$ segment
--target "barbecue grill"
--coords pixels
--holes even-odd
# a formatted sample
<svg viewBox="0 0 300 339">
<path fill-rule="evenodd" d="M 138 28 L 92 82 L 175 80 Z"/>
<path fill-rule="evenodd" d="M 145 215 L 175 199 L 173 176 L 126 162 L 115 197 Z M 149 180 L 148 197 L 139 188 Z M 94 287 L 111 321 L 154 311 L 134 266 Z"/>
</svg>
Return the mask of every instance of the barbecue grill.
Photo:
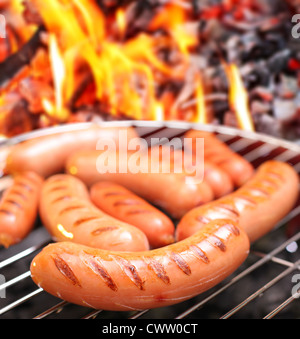
<svg viewBox="0 0 300 339">
<path fill-rule="evenodd" d="M 8 249 L 0 249 L 0 318 L 7 319 L 49 318 L 88 319 L 92 318 L 107 319 L 182 319 L 247 318 L 255 319 L 268 318 L 300 318 L 299 299 L 292 295 L 300 281 L 298 277 L 300 266 L 300 205 L 298 204 L 286 217 L 277 224 L 273 231 L 252 245 L 249 256 L 242 266 L 232 275 L 214 288 L 188 301 L 172 306 L 149 310 L 130 312 L 110 312 L 102 310 L 96 310 L 71 304 L 50 295 L 34 284 L 30 277 L 29 266 L 34 256 L 46 245 L 53 241 L 39 220 L 33 232 L 22 242 Z M 180 137 L 190 129 L 199 129 L 216 133 L 219 138 L 257 167 L 265 161 L 273 159 L 288 162 L 300 173 L 300 145 L 265 135 L 222 126 L 206 125 L 196 125 L 185 122 L 166 122 L 121 121 L 103 123 L 110 126 L 132 126 L 136 129 L 140 136 L 148 140 L 154 137 L 159 138 L 165 137 L 169 139 Z M 89 123 L 82 124 L 72 124 L 35 131 L 1 142 L 0 151 L 2 162 L 10 145 L 42 135 L 49 134 L 59 131 L 67 131 L 89 127 Z M 2 191 L 11 184 L 10 176 L 3 176 L 0 180 L 0 187 Z"/>
</svg>

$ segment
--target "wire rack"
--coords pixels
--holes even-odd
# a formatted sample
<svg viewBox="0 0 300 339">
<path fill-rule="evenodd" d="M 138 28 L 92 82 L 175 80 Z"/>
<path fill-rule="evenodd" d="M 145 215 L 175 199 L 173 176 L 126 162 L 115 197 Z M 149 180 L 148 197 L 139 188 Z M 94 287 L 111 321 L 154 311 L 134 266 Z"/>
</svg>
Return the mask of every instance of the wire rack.
<svg viewBox="0 0 300 339">
<path fill-rule="evenodd" d="M 277 224 L 273 231 L 252 245 L 249 256 L 242 266 L 230 277 L 214 288 L 188 301 L 172 306 L 148 310 L 132 312 L 112 312 L 101 310 L 95 310 L 71 304 L 53 297 L 34 284 L 30 276 L 29 267 L 33 258 L 43 247 L 52 242 L 51 238 L 39 220 L 34 230 L 23 242 L 8 249 L 0 249 L 0 319 L 41 319 L 46 318 L 53 319 L 57 318 L 68 319 L 89 319 L 93 318 L 106 319 L 223 319 L 231 318 L 240 319 L 300 318 L 299 298 L 292 294 L 300 283 L 300 252 L 299 248 L 300 240 L 300 207 L 299 202 L 292 211 L 282 220 Z M 123 121 L 104 124 L 114 126 L 131 126 L 135 127 L 140 136 L 149 141 L 152 138 L 167 138 L 182 137 L 186 131 L 192 128 L 215 132 L 220 139 L 230 146 L 233 150 L 242 155 L 252 163 L 256 168 L 265 161 L 273 159 L 288 162 L 300 174 L 300 146 L 295 143 L 291 143 L 265 135 L 219 126 L 203 125 L 197 125 L 181 122 L 161 122 Z M 59 127 L 33 132 L 2 142 L 0 150 L 0 162 L 4 160 L 7 150 L 11 145 L 41 135 L 65 130 L 86 128 L 89 124 L 76 124 L 68 126 Z M 0 182 L 0 190 L 3 190 L 11 184 L 11 177 L 1 177 Z"/>
</svg>

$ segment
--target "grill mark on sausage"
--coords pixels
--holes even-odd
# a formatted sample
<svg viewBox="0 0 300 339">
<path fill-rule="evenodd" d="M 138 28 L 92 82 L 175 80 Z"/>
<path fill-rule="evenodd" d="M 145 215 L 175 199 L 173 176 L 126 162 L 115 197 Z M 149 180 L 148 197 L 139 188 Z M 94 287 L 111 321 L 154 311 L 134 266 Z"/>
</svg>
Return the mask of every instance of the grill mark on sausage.
<svg viewBox="0 0 300 339">
<path fill-rule="evenodd" d="M 53 257 L 55 265 L 59 272 L 64 276 L 75 286 L 81 287 L 81 285 L 79 281 L 75 275 L 71 268 L 61 257 L 57 255 L 54 259 Z"/>
<path fill-rule="evenodd" d="M 239 236 L 240 234 L 240 230 L 235 225 L 231 224 L 226 224 L 224 227 L 228 229 L 230 232 L 236 236 Z"/>
<path fill-rule="evenodd" d="M 73 206 L 69 206 L 63 209 L 59 212 L 59 215 L 62 216 L 64 214 L 74 210 L 81 209 L 85 208 L 85 206 L 79 205 L 75 205 Z"/>
<path fill-rule="evenodd" d="M 220 238 L 214 235 L 212 235 L 207 238 L 207 239 L 209 243 L 213 245 L 213 246 L 218 248 L 223 252 L 225 252 L 227 248 L 226 247 L 226 246 Z"/>
<path fill-rule="evenodd" d="M 261 196 L 267 197 L 266 198 L 270 196 L 270 195 L 267 191 L 262 189 L 263 188 L 251 187 L 250 188 L 250 192 L 254 193 L 252 194 L 257 194 L 257 193 Z"/>
<path fill-rule="evenodd" d="M 228 213 L 228 212 L 236 217 L 239 217 L 240 215 L 238 211 L 234 209 L 235 208 L 229 205 L 223 204 L 216 204 L 214 207 L 214 209 L 216 209 L 222 212 L 222 211 L 226 213 Z"/>
<path fill-rule="evenodd" d="M 150 214 L 154 212 L 149 210 L 136 209 L 135 210 L 131 210 L 126 213 L 127 215 L 140 214 Z"/>
<path fill-rule="evenodd" d="M 122 196 L 127 195 L 123 192 L 117 192 L 113 191 L 115 192 L 108 192 L 104 194 L 104 197 L 117 196 Z"/>
<path fill-rule="evenodd" d="M 135 266 L 127 260 L 123 258 L 118 256 L 114 256 L 114 258 L 119 265 L 122 270 L 125 274 L 134 284 L 138 289 L 143 290 L 144 290 L 144 283 L 139 275 L 137 270 Z"/>
<path fill-rule="evenodd" d="M 261 182 L 264 186 L 266 186 L 276 189 L 280 186 L 279 185 L 273 181 L 269 179 L 262 179 Z"/>
<path fill-rule="evenodd" d="M 77 221 L 74 222 L 73 226 L 76 227 L 81 226 L 83 224 L 93 220 L 99 219 L 99 216 L 93 216 L 89 217 L 83 218 L 77 220 Z"/>
<path fill-rule="evenodd" d="M 55 199 L 51 202 L 51 204 L 55 204 L 56 203 L 64 200 L 68 200 L 72 198 L 71 197 L 70 195 L 66 195 L 59 197 Z"/>
<path fill-rule="evenodd" d="M 22 181 L 17 181 L 16 184 L 16 186 L 19 186 L 25 189 L 29 192 L 32 192 L 33 190 L 31 186 L 26 183 Z"/>
<path fill-rule="evenodd" d="M 53 192 L 61 190 L 67 189 L 69 188 L 65 185 L 61 185 L 61 186 L 52 187 L 49 191 L 49 192 Z"/>
<path fill-rule="evenodd" d="M 101 278 L 108 287 L 112 290 L 116 292 L 118 289 L 117 285 L 116 284 L 109 273 L 108 272 L 99 262 L 98 260 L 93 257 L 90 257 L 87 262 L 84 263 L 87 265 L 91 268 L 94 273 L 101 277 Z"/>
<path fill-rule="evenodd" d="M 195 217 L 195 220 L 198 222 L 200 222 L 204 224 L 208 224 L 211 220 L 209 218 L 199 215 Z"/>
<path fill-rule="evenodd" d="M 250 198 L 246 196 L 241 195 L 237 195 L 239 196 L 236 196 L 236 198 L 244 202 L 248 205 L 254 207 L 257 205 L 257 204 L 255 200 Z"/>
<path fill-rule="evenodd" d="M 14 189 L 10 191 L 10 194 L 15 195 L 20 197 L 25 201 L 27 201 L 28 200 L 26 195 L 19 191 L 15 189 Z"/>
<path fill-rule="evenodd" d="M 105 232 L 109 232 L 115 230 L 119 228 L 118 226 L 106 226 L 108 227 L 104 227 L 96 229 L 90 233 L 94 236 L 98 236 L 103 233 Z"/>
<path fill-rule="evenodd" d="M 6 209 L 0 209 L 0 213 L 5 214 L 9 216 L 14 216 L 14 213 Z"/>
<path fill-rule="evenodd" d="M 173 262 L 177 265 L 180 270 L 182 270 L 183 273 L 189 276 L 191 275 L 191 270 L 188 264 L 187 263 L 180 255 L 173 252 L 171 252 L 170 257 Z"/>
<path fill-rule="evenodd" d="M 284 177 L 280 174 L 276 172 L 268 172 L 268 176 L 275 178 L 278 180 L 281 180 L 279 181 L 284 182 Z"/>
<path fill-rule="evenodd" d="M 139 205 L 143 204 L 139 201 L 131 199 L 123 199 L 125 200 L 120 200 L 114 203 L 113 205 L 116 206 L 128 206 Z"/>
<path fill-rule="evenodd" d="M 14 200 L 12 199 L 9 199 L 5 200 L 5 203 L 11 204 L 15 206 L 20 209 L 22 209 L 22 205 Z"/>
<path fill-rule="evenodd" d="M 148 266 L 162 282 L 168 285 L 170 284 L 170 279 L 166 272 L 164 267 L 161 263 L 156 260 L 151 258 L 148 258 L 144 260 L 146 261 Z"/>
<path fill-rule="evenodd" d="M 208 264 L 210 261 L 206 254 L 199 246 L 195 245 L 191 245 L 190 248 L 192 251 L 196 256 L 198 258 L 204 262 L 204 263 Z"/>
</svg>

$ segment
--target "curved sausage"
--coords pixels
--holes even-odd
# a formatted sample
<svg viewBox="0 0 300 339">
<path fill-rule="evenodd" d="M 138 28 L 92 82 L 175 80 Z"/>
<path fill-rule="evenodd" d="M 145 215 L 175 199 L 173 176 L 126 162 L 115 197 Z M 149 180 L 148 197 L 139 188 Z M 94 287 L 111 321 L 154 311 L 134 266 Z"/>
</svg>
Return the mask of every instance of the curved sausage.
<svg viewBox="0 0 300 339">
<path fill-rule="evenodd" d="M 171 219 L 159 210 L 132 192 L 120 185 L 110 182 L 103 181 L 96 184 L 91 187 L 90 196 L 93 203 L 101 210 L 117 219 L 137 227 L 145 233 L 149 241 L 150 245 L 154 248 L 165 246 L 174 242 L 175 227 Z"/>
<path fill-rule="evenodd" d="M 176 239 L 181 240 L 186 238 L 197 232 L 203 227 L 212 220 L 226 218 L 238 221 L 240 226 L 245 230 L 249 237 L 252 243 L 267 233 L 292 209 L 296 202 L 299 194 L 299 178 L 297 173 L 291 166 L 286 163 L 274 161 L 269 161 L 260 166 L 253 178 L 241 188 L 229 195 L 190 211 L 180 221 L 176 230 Z"/>
<path fill-rule="evenodd" d="M 205 182 L 192 181 L 188 179 L 185 173 L 154 173 L 148 169 L 144 172 L 133 173 L 129 167 L 130 156 L 124 160 L 122 156 L 120 158 L 118 153 L 113 153 L 107 152 L 107 158 L 112 160 L 111 163 L 116 165 L 116 169 L 108 167 L 106 173 L 99 173 L 97 163 L 98 157 L 103 153 L 100 151 L 78 151 L 68 158 L 66 165 L 66 172 L 70 174 L 74 175 L 84 182 L 88 187 L 100 181 L 109 181 L 117 183 L 125 187 L 154 205 L 159 207 L 165 211 L 174 218 L 180 218 L 191 209 L 202 204 L 212 200 L 214 196 L 211 187 Z M 126 169 L 122 174 L 118 168 Z"/>
<path fill-rule="evenodd" d="M 118 251 L 141 251 L 149 249 L 149 244 L 146 235 L 138 229 L 109 216 L 94 206 L 90 200 L 88 191 L 85 185 L 78 179 L 72 176 L 65 174 L 57 174 L 47 179 L 43 185 L 39 209 L 42 222 L 52 236 L 57 241 L 71 241 L 93 247 Z"/>
<path fill-rule="evenodd" d="M 4 173 L 9 174 L 19 173 L 21 171 L 33 171 L 44 177 L 49 177 L 49 176 L 63 171 L 66 159 L 71 153 L 80 149 L 87 149 L 96 150 L 96 146 L 99 139 L 109 139 L 115 142 L 117 148 L 120 142 L 123 145 L 133 138 L 138 138 L 136 131 L 132 128 L 120 128 L 99 126 L 95 125 L 85 129 L 66 132 L 61 132 L 34 138 L 12 146 L 11 150 L 7 158 Z"/>
<path fill-rule="evenodd" d="M 12 186 L 5 191 L 4 192 L 0 202 L 0 244 L 6 247 L 8 247 L 18 243 L 26 237 L 33 228 L 37 218 L 39 197 L 43 180 L 41 177 L 33 172 L 25 172 L 15 176 Z"/>
<path fill-rule="evenodd" d="M 191 298 L 213 287 L 234 272 L 243 262 L 247 258 L 249 251 L 249 239 L 245 232 L 238 227 L 233 221 L 219 220 L 210 223 L 204 227 L 202 231 L 183 241 L 162 248 L 144 252 L 127 253 L 99 250 L 72 243 L 59 243 L 48 245 L 35 257 L 31 264 L 31 275 L 35 283 L 49 293 L 69 302 L 98 309 L 118 311 L 125 311 L 140 310 L 166 306 L 178 303 Z"/>
<path fill-rule="evenodd" d="M 251 163 L 235 152 L 229 148 L 226 144 L 221 141 L 213 134 L 208 132 L 197 130 L 190 130 L 185 134 L 184 138 L 191 138 L 193 141 L 197 138 L 204 138 L 204 159 L 213 163 L 228 173 L 236 187 L 240 187 L 245 183 L 252 177 L 254 173 L 254 169 Z M 185 150 L 193 152 L 194 144 L 191 150 Z"/>
</svg>

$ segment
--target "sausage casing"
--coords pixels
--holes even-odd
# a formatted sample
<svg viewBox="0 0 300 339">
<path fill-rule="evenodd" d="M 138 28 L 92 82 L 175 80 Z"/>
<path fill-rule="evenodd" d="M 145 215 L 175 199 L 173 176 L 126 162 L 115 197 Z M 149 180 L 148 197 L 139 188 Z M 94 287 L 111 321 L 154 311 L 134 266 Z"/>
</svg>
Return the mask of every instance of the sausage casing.
<svg viewBox="0 0 300 339">
<path fill-rule="evenodd" d="M 251 163 L 244 158 L 240 155 L 232 150 L 226 144 L 221 141 L 212 133 L 207 132 L 198 130 L 190 130 L 185 134 L 185 138 L 190 138 L 194 140 L 197 138 L 204 138 L 204 157 L 205 161 L 208 161 L 213 163 L 225 171 L 231 178 L 235 186 L 238 187 L 242 186 L 245 183 L 252 177 L 254 173 L 254 169 Z M 186 150 L 193 152 L 194 145 L 191 150 Z"/>
<path fill-rule="evenodd" d="M 15 176 L 12 186 L 5 191 L 4 192 L 0 202 L 0 244 L 6 247 L 19 243 L 22 240 L 28 235 L 34 226 L 37 216 L 40 193 L 43 180 L 39 175 L 33 172 L 25 172 Z"/>
<path fill-rule="evenodd" d="M 185 239 L 201 229 L 207 223 L 214 219 L 229 218 L 238 221 L 240 226 L 245 230 L 249 237 L 252 243 L 273 229 L 280 220 L 292 209 L 296 202 L 299 195 L 299 178 L 297 172 L 287 163 L 275 161 L 268 161 L 261 165 L 252 179 L 236 191 L 229 195 L 194 209 L 189 212 L 182 218 L 177 226 L 176 233 L 176 239 L 179 240 Z"/>
<path fill-rule="evenodd" d="M 99 209 L 112 216 L 127 223 L 135 226 L 142 230 L 146 235 L 149 241 L 150 245 L 154 248 L 165 246 L 174 242 L 175 227 L 171 219 L 159 210 L 146 201 L 124 187 L 114 183 L 105 181 L 97 183 L 91 187 L 90 194 L 91 200 Z"/>
<path fill-rule="evenodd" d="M 41 199 L 39 208 L 41 220 L 55 241 L 71 241 L 93 247 L 118 251 L 140 251 L 149 249 L 149 243 L 145 234 L 140 230 L 135 227 L 120 221 L 108 215 L 96 207 L 90 200 L 88 191 L 85 185 L 78 179 L 72 176 L 65 174 L 57 174 L 47 179 L 42 187 Z"/>
<path fill-rule="evenodd" d="M 7 157 L 4 173 L 9 174 L 19 173 L 21 171 L 33 171 L 46 178 L 52 175 L 63 171 L 66 159 L 71 154 L 79 149 L 87 149 L 96 150 L 97 143 L 101 138 L 110 140 L 115 142 L 117 148 L 120 140 L 122 146 L 130 140 L 139 137 L 133 128 L 125 128 L 107 127 L 95 125 L 88 128 L 67 132 L 62 132 L 46 135 L 22 142 L 13 146 L 12 147 Z M 125 133 L 120 133 L 121 130 Z"/>
<path fill-rule="evenodd" d="M 183 241 L 165 247 L 144 252 L 127 253 L 99 250 L 72 243 L 59 243 L 48 245 L 33 260 L 31 266 L 31 272 L 34 282 L 48 292 L 64 300 L 77 304 L 99 309 L 122 311 L 140 310 L 166 306 L 178 303 L 191 298 L 213 287 L 234 272 L 243 262 L 247 258 L 249 251 L 249 238 L 233 221 L 222 220 L 212 222 L 195 235 Z"/>
<path fill-rule="evenodd" d="M 127 170 L 128 159 L 123 160 L 119 155 L 112 152 L 107 156 L 110 160 L 116 158 L 116 171 L 113 169 L 103 173 L 99 173 L 97 162 L 99 156 L 104 153 L 100 151 L 78 151 L 68 158 L 66 165 L 66 172 L 77 177 L 85 183 L 89 187 L 100 181 L 110 181 L 121 185 L 148 201 L 154 205 L 159 207 L 175 219 L 180 218 L 191 209 L 204 203 L 212 200 L 214 196 L 212 189 L 205 181 L 200 181 L 191 182 L 185 173 L 154 173 L 150 170 L 146 172 L 141 172 L 133 173 L 130 168 Z M 127 169 L 122 173 L 118 170 L 121 167 Z M 119 160 L 126 163 L 118 163 Z"/>
</svg>

